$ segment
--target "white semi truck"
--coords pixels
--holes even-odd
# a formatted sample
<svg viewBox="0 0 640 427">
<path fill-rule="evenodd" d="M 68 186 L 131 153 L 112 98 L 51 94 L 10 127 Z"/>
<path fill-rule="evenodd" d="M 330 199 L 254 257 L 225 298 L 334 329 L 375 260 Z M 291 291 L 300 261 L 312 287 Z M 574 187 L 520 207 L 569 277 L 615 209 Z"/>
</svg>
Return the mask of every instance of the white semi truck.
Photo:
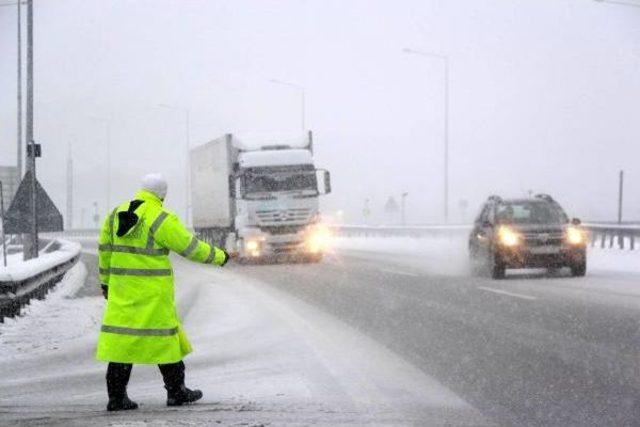
<svg viewBox="0 0 640 427">
<path fill-rule="evenodd" d="M 302 134 L 292 135 L 264 135 L 242 136 L 227 134 L 191 150 L 190 159 L 192 198 L 192 218 L 195 231 L 204 239 L 237 254 L 239 261 L 288 259 L 292 258 L 315 263 L 321 259 L 329 241 L 328 228 L 321 223 L 319 208 L 319 196 L 331 192 L 330 176 L 329 171 L 315 168 L 313 157 L 313 139 L 310 131 Z"/>
</svg>

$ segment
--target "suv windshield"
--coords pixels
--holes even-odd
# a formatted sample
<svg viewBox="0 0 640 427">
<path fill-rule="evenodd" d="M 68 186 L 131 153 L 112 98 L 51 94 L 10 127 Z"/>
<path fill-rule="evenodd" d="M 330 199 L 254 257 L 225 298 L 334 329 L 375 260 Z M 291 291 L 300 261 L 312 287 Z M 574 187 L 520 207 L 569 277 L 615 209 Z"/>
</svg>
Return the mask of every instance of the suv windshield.
<svg viewBox="0 0 640 427">
<path fill-rule="evenodd" d="M 497 207 L 497 219 L 499 223 L 534 224 L 561 224 L 567 222 L 567 218 L 563 211 L 558 207 L 547 202 L 539 201 L 524 201 L 520 202 L 508 202 L 501 204 Z"/>
</svg>

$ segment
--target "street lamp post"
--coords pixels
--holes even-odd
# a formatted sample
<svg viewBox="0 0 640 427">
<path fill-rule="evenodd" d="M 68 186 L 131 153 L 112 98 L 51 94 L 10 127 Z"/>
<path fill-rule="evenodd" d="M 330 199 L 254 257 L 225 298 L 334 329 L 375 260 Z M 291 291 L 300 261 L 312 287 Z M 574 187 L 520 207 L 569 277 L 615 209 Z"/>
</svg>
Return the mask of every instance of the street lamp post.
<svg viewBox="0 0 640 427">
<path fill-rule="evenodd" d="M 22 26 L 21 1 L 17 1 L 17 54 L 18 58 L 17 63 L 17 157 L 18 181 L 22 178 L 23 163 L 22 132 L 23 121 L 22 118 L 22 79 Z"/>
<path fill-rule="evenodd" d="M 184 112 L 185 118 L 185 187 L 185 221 L 188 225 L 191 223 L 189 214 L 190 204 L 190 172 L 189 161 L 190 139 L 190 109 L 166 104 L 158 104 L 158 107 L 171 110 Z"/>
<path fill-rule="evenodd" d="M 448 223 L 449 188 L 449 112 L 450 108 L 449 95 L 449 60 L 448 56 L 434 53 L 426 52 L 405 48 L 402 52 L 409 54 L 413 54 L 429 58 L 435 58 L 443 61 L 444 67 L 444 184 L 444 219 L 445 223 Z"/>
<path fill-rule="evenodd" d="M 279 80 L 275 79 L 271 79 L 270 82 L 276 84 L 287 86 L 295 89 L 299 91 L 301 95 L 301 122 L 302 130 L 304 131 L 306 127 L 306 110 L 305 89 L 303 86 L 292 83 Z"/>
</svg>

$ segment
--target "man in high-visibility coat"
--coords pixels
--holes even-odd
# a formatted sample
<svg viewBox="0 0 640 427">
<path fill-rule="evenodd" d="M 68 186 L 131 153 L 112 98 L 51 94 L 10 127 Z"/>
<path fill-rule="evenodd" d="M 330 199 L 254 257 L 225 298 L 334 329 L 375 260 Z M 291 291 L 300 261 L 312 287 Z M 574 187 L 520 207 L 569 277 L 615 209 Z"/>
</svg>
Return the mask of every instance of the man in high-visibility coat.
<svg viewBox="0 0 640 427">
<path fill-rule="evenodd" d="M 162 204 L 167 192 L 167 183 L 160 174 L 151 174 L 143 177 L 142 188 L 133 199 L 120 205 L 106 218 L 99 239 L 99 271 L 103 292 L 107 303 L 97 347 L 97 360 L 109 362 L 106 378 L 109 401 L 107 407 L 108 411 L 134 409 L 139 406 L 128 398 L 126 390 L 133 364 L 159 364 L 167 393 L 167 405 L 176 406 L 194 402 L 202 397 L 202 391 L 187 389 L 184 382 L 184 365 L 182 359 L 193 350 L 179 321 L 174 300 L 174 275 L 168 256 L 171 250 L 192 261 L 223 266 L 230 256 L 222 249 L 209 245 L 193 236 L 182 224 L 175 214 L 163 208 Z"/>
</svg>

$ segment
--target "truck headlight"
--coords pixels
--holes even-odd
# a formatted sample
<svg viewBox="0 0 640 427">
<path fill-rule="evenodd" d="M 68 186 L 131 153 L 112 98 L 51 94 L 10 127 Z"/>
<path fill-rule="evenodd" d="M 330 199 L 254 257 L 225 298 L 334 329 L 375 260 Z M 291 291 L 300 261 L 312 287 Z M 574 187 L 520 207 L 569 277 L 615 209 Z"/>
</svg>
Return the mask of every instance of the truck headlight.
<svg viewBox="0 0 640 427">
<path fill-rule="evenodd" d="M 332 236 L 331 232 L 327 226 L 319 224 L 313 227 L 310 232 L 307 239 L 307 246 L 309 251 L 313 253 L 318 253 L 328 249 L 331 243 Z"/>
<path fill-rule="evenodd" d="M 246 250 L 251 256 L 256 257 L 260 255 L 260 242 L 256 240 L 248 240 L 245 245 Z"/>
<path fill-rule="evenodd" d="M 520 234 L 508 227 L 504 226 L 499 228 L 498 233 L 499 241 L 502 245 L 510 247 L 516 246 L 520 244 L 521 236 Z"/>
<path fill-rule="evenodd" d="M 574 245 L 578 245 L 582 244 L 586 241 L 586 237 L 584 231 L 576 227 L 569 227 L 567 230 L 566 236 L 568 243 Z"/>
</svg>

